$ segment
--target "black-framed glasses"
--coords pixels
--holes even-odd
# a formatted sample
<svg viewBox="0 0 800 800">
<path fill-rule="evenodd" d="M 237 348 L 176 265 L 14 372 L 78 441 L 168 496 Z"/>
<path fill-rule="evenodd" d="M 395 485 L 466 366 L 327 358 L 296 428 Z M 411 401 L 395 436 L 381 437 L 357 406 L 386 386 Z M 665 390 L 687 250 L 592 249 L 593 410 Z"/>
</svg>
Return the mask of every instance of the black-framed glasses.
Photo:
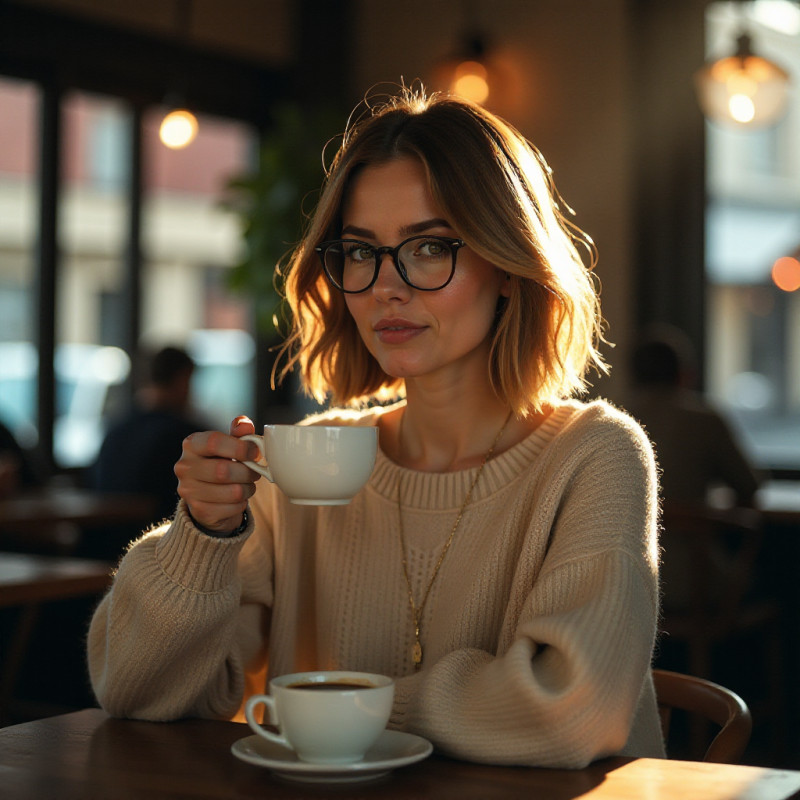
<svg viewBox="0 0 800 800">
<path fill-rule="evenodd" d="M 408 238 L 395 247 L 385 246 L 375 246 L 362 241 L 349 239 L 327 241 L 314 248 L 319 255 L 326 275 L 334 287 L 345 293 L 360 293 L 369 289 L 377 281 L 383 255 L 390 255 L 395 268 L 404 282 L 413 288 L 423 291 L 434 291 L 444 288 L 454 276 L 458 250 L 466 245 L 463 240 L 451 237 L 421 235 Z"/>
</svg>

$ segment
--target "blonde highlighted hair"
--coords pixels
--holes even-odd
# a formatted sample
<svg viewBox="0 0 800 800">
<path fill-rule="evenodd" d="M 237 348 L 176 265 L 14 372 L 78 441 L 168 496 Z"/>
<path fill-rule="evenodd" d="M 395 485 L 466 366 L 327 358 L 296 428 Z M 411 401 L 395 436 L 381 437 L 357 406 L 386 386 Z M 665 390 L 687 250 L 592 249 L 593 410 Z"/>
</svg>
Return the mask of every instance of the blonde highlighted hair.
<svg viewBox="0 0 800 800">
<path fill-rule="evenodd" d="M 344 296 L 328 283 L 314 249 L 320 242 L 341 237 L 341 210 L 354 174 L 367 166 L 409 156 L 419 159 L 426 171 L 432 197 L 456 233 L 475 252 L 511 277 L 511 295 L 500 305 L 493 335 L 487 380 L 518 416 L 524 417 L 557 400 L 586 391 L 588 370 L 607 371 L 598 349 L 603 331 L 595 275 L 596 252 L 592 240 L 566 218 L 571 209 L 563 208 L 549 168 L 539 151 L 511 126 L 479 106 L 449 95 L 429 95 L 406 88 L 349 126 L 327 173 L 320 199 L 303 238 L 287 264 L 284 289 L 292 314 L 292 329 L 283 346 L 281 378 L 298 366 L 305 391 L 320 401 L 326 399 L 337 405 L 356 405 L 403 395 L 403 382 L 385 373 L 367 350 L 346 307 Z"/>
</svg>

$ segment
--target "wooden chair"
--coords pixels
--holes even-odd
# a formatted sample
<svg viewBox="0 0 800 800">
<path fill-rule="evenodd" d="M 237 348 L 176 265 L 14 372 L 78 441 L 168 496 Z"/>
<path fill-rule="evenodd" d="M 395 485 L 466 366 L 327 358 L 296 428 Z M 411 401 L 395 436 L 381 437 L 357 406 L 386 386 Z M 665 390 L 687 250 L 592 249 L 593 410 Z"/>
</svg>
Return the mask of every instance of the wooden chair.
<svg viewBox="0 0 800 800">
<path fill-rule="evenodd" d="M 749 669 L 756 663 L 761 673 L 741 678 L 756 688 L 757 696 L 748 700 L 758 723 L 764 722 L 771 732 L 774 748 L 782 748 L 784 720 L 784 661 L 780 602 L 776 599 L 756 590 L 756 579 L 764 538 L 760 511 L 747 508 L 719 509 L 665 504 L 662 517 L 662 647 L 685 646 L 685 671 L 700 678 L 729 682 L 734 670 Z M 669 661 L 655 665 L 683 670 L 682 662 Z M 694 745 L 703 737 L 695 725 Z"/>
<path fill-rule="evenodd" d="M 759 626 L 777 610 L 775 604 L 752 603 L 751 591 L 754 585 L 757 563 L 764 541 L 761 513 L 755 509 L 745 508 L 716 509 L 704 506 L 678 505 L 665 503 L 662 515 L 662 585 L 666 618 L 671 623 L 667 633 L 688 638 L 701 637 L 700 630 L 705 630 L 715 638 L 728 635 L 737 630 Z M 695 669 L 707 670 L 709 665 L 701 660 L 691 665 L 693 674 L 702 674 Z M 695 642 L 693 659 L 704 659 L 699 651 L 708 647 Z M 707 643 L 708 635 L 702 634 L 702 640 Z"/>
<path fill-rule="evenodd" d="M 702 756 L 702 761 L 732 764 L 739 763 L 749 742 L 752 729 L 752 720 L 748 706 L 738 694 L 718 684 L 697 677 L 654 668 L 653 676 L 665 742 L 668 742 L 672 712 L 677 709 L 702 718 L 716 725 L 720 728 Z M 699 757 L 699 753 L 690 753 L 695 758 Z"/>
</svg>

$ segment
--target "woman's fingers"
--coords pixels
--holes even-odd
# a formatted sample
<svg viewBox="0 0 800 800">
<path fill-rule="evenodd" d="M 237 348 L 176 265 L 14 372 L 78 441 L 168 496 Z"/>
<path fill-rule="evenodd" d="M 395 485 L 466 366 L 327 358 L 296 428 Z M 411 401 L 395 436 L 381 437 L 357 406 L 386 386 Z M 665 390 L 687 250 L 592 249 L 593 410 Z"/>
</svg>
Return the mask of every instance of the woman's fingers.
<svg viewBox="0 0 800 800">
<path fill-rule="evenodd" d="M 244 415 L 242 415 L 235 418 L 232 422 L 230 428 L 230 434 L 234 436 L 242 436 L 255 433 L 255 427 L 250 418 Z"/>
<path fill-rule="evenodd" d="M 257 459 L 259 454 L 259 448 L 254 442 L 244 441 L 239 438 L 217 431 L 208 431 L 192 434 L 183 442 L 183 456 L 195 456 L 203 458 L 224 458 L 242 461 Z"/>
<path fill-rule="evenodd" d="M 239 437 L 253 432 L 253 423 L 245 417 L 238 417 L 231 425 L 232 436 L 216 431 L 197 432 L 184 439 L 182 454 L 174 469 L 178 482 L 178 493 L 186 502 L 195 521 L 201 526 L 215 531 L 228 532 L 238 527 L 248 500 L 255 493 L 255 482 L 260 476 L 240 462 L 248 460 L 258 460 L 260 450 L 254 442 L 242 441 Z"/>
</svg>

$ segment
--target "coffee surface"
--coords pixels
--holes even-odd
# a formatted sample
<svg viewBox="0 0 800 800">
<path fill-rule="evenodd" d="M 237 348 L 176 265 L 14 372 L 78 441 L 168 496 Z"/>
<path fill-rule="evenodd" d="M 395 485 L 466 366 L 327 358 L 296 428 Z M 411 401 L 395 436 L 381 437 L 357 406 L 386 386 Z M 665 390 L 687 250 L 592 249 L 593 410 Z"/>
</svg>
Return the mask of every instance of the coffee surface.
<svg viewBox="0 0 800 800">
<path fill-rule="evenodd" d="M 347 691 L 357 689 L 365 689 L 376 688 L 373 684 L 367 683 L 354 683 L 342 681 L 325 681 L 323 682 L 299 682 L 290 684 L 285 688 L 319 691 Z"/>
</svg>

